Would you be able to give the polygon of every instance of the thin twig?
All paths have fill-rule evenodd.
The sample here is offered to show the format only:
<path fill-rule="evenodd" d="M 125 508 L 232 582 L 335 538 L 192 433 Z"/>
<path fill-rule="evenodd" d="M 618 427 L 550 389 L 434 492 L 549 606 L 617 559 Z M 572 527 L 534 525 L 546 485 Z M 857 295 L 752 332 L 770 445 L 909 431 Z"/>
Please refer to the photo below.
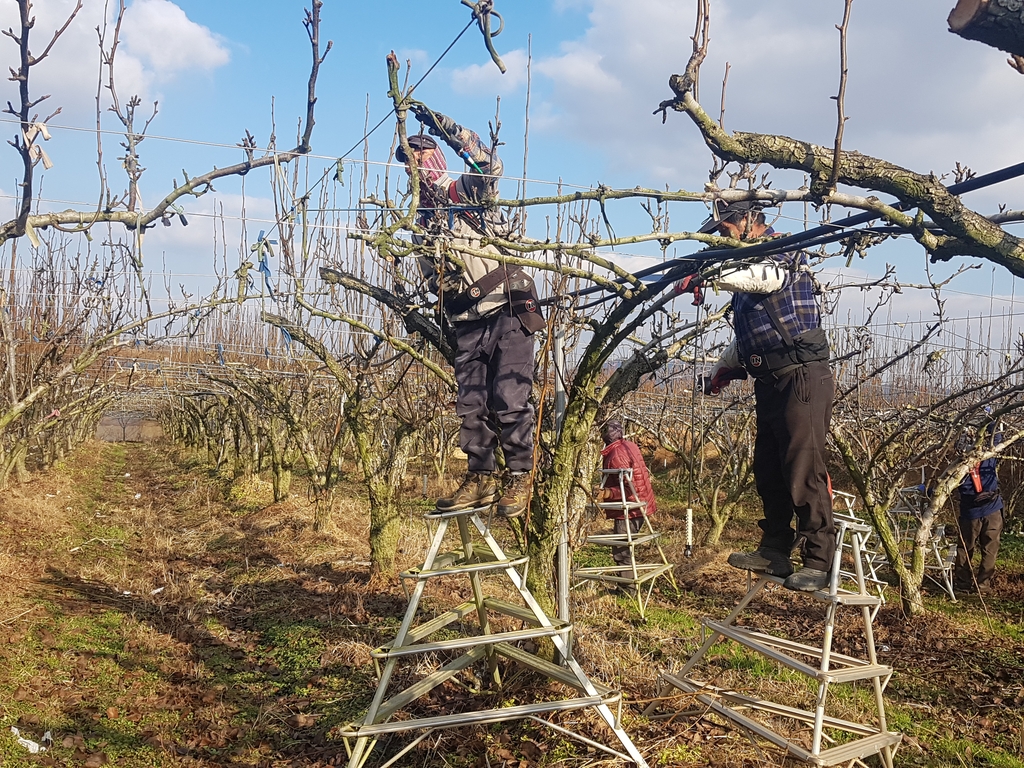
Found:
<path fill-rule="evenodd" d="M 19 618 L 35 610 L 39 606 L 34 606 L 16 615 L 4 620 L 0 621 L 0 626 L 5 625 L 11 623 L 15 621 Z"/>
<path fill-rule="evenodd" d="M 726 100 L 727 84 L 731 66 L 729 62 L 726 62 L 721 92 L 721 101 L 719 122 L 719 126 L 724 130 L 724 117 L 726 110 Z"/>
<path fill-rule="evenodd" d="M 847 38 L 848 26 L 852 8 L 853 0 L 845 0 L 845 7 L 843 21 L 837 28 L 840 33 L 840 52 L 841 74 L 838 95 L 834 97 L 837 103 L 837 128 L 833 160 L 828 192 L 830 194 L 835 191 L 840 169 L 842 141 L 847 118 L 845 114 L 845 96 L 848 73 Z"/>

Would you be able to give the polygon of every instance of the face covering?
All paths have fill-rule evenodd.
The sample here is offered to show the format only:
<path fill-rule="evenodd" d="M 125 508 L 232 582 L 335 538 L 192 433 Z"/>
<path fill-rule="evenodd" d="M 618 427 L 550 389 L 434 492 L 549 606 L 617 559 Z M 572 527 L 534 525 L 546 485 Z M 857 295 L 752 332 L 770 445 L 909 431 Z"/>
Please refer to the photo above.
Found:
<path fill-rule="evenodd" d="M 421 208 L 435 208 L 445 205 L 448 201 L 448 187 L 451 180 L 447 173 L 447 167 L 446 160 L 440 148 L 435 148 L 429 157 L 423 160 L 419 166 L 420 182 Z M 411 170 L 407 165 L 407 172 L 411 174 Z"/>

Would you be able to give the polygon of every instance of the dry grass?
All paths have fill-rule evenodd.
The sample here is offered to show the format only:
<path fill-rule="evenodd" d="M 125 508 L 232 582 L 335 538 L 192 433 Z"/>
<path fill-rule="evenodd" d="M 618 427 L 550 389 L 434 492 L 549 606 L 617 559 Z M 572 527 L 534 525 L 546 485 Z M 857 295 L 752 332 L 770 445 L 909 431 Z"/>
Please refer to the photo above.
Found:
<path fill-rule="evenodd" d="M 367 514 L 357 486 L 353 486 L 326 533 L 315 533 L 299 478 L 292 499 L 272 505 L 264 480 L 234 484 L 168 446 L 90 446 L 64 468 L 0 497 L 0 719 L 37 739 L 49 728 L 58 739 L 49 755 L 58 764 L 109 761 L 120 766 L 327 766 L 346 762 L 334 729 L 361 714 L 375 685 L 370 650 L 393 637 L 407 601 L 396 581 L 372 586 L 367 577 Z M 681 592 L 661 582 L 645 623 L 628 601 L 589 585 L 572 591 L 575 655 L 591 677 L 625 691 L 625 725 L 652 765 L 771 766 L 782 761 L 679 696 L 671 709 L 692 711 L 669 720 L 644 720 L 636 715 L 654 694 L 658 672 L 684 664 L 700 642 L 700 617 L 722 618 L 745 590 L 744 576 L 725 565 L 725 548 L 682 557 L 679 510 L 667 499 L 657 519 Z M 887 693 L 891 711 L 913 745 L 899 753 L 903 765 L 947 765 L 970 754 L 975 765 L 1011 766 L 1020 748 L 1021 686 L 1021 604 L 1011 586 L 1024 570 L 1018 564 L 1003 568 L 1004 596 L 989 601 L 993 625 L 973 603 L 908 624 L 892 606 L 881 611 L 875 633 L 898 672 Z M 409 756 L 419 766 L 612 766 L 613 762 L 530 722 L 433 734 Z M 701 670 L 702 679 L 788 703 L 808 705 L 812 692 L 805 682 L 723 645 Z M 771 588 L 746 619 L 768 632 L 810 642 L 821 631 L 821 607 L 797 595 Z M 409 478 L 399 565 L 419 565 L 430 538 L 422 519 L 419 478 Z M 507 669 L 501 702 L 519 702 L 566 695 L 562 687 Z M 472 595 L 465 579 L 432 579 L 421 606 L 425 617 L 433 615 Z M 472 694 L 447 684 L 415 703 L 414 714 L 435 714 L 475 704 Z M 852 618 L 837 623 L 836 650 L 862 656 L 864 643 Z M 558 716 L 560 723 L 605 740 L 604 728 L 589 711 Z M 830 703 L 830 714 L 857 720 L 864 714 L 864 697 L 849 694 Z M 26 756 L 0 728 L 0 764 L 21 765 Z M 436 661 L 427 657 L 400 669 L 394 685 L 410 684 Z M 726 530 L 727 544 L 743 544 L 754 522 L 740 519 Z M 514 590 L 505 580 L 488 580 L 487 593 L 514 601 Z M 508 553 L 518 551 L 508 527 L 496 521 L 493 529 Z M 495 628 L 519 628 L 501 618 Z"/>

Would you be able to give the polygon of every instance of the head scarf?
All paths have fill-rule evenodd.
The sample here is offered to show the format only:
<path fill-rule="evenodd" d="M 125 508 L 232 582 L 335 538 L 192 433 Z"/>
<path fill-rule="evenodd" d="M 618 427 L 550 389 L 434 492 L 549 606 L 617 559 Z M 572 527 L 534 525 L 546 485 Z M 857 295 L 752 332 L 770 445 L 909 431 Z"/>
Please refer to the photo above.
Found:
<path fill-rule="evenodd" d="M 619 440 L 623 438 L 623 428 L 621 422 L 617 419 L 610 419 L 605 425 L 602 431 L 602 437 L 607 445 Z"/>
<path fill-rule="evenodd" d="M 447 173 L 447 163 L 441 148 L 435 145 L 431 154 L 419 164 L 420 182 L 420 210 L 441 208 L 448 204 L 448 188 L 452 182 Z M 411 173 L 411 168 L 407 165 L 407 172 Z"/>

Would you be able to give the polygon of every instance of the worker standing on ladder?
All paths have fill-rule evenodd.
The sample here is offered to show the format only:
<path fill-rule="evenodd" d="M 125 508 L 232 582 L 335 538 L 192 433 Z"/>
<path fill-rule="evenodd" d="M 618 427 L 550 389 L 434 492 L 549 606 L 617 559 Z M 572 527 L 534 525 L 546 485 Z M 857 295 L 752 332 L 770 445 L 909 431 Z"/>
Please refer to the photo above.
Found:
<path fill-rule="evenodd" d="M 631 511 L 606 509 L 606 517 L 614 519 L 614 534 L 626 535 L 628 526 L 630 534 L 634 535 L 640 532 L 644 514 L 651 515 L 656 511 L 656 502 L 649 471 L 636 443 L 624 439 L 623 426 L 619 420 L 611 419 L 603 427 L 602 436 L 605 446 L 601 453 L 603 470 L 632 469 L 632 483 L 639 498 L 622 498 L 619 478 L 613 474 L 606 474 L 598 495 L 601 502 L 646 502 L 645 510 L 636 509 Z M 610 549 L 613 560 L 618 565 L 626 567 L 631 566 L 631 551 L 629 546 L 615 546 Z M 631 495 L 627 489 L 626 494 Z"/>
<path fill-rule="evenodd" d="M 533 279 L 522 268 L 505 265 L 502 253 L 492 245 L 482 245 L 481 238 L 500 234 L 501 214 L 490 205 L 497 197 L 502 164 L 493 147 L 485 146 L 478 135 L 416 101 L 409 108 L 430 133 L 441 138 L 466 163 L 467 169 L 457 181 L 448 176 L 446 159 L 437 141 L 424 133 L 407 138 L 418 169 L 420 198 L 417 222 L 427 234 L 414 237 L 417 243 L 433 244 L 439 259 L 421 257 L 420 262 L 430 290 L 438 296 L 446 318 L 453 326 L 458 341 L 454 369 L 457 386 L 456 410 L 461 419 L 460 446 L 467 456 L 467 474 L 453 496 L 436 500 L 437 509 L 447 511 L 487 506 L 496 502 L 498 515 L 510 518 L 520 516 L 528 507 L 533 459 L 534 410 L 529 398 L 532 390 L 534 366 L 534 333 L 545 327 Z M 495 450 L 500 441 L 507 472 L 506 477 L 498 478 Z M 401 145 L 395 154 L 411 174 L 411 160 Z M 444 257 L 449 253 L 465 266 L 461 269 Z"/>
<path fill-rule="evenodd" d="M 735 338 L 704 382 L 706 394 L 715 394 L 734 379 L 754 376 L 757 432 L 752 465 L 757 489 L 763 503 L 765 517 L 758 523 L 763 533 L 756 551 L 731 553 L 727 561 L 734 567 L 785 577 L 784 587 L 799 591 L 815 591 L 828 586 L 836 544 L 825 449 L 836 385 L 829 364 L 829 350 L 815 296 L 815 284 L 802 252 L 776 255 L 763 262 L 740 267 L 724 267 L 714 279 L 714 287 L 731 292 Z M 751 202 L 724 203 L 715 200 L 715 211 L 699 231 L 749 241 L 774 235 L 762 212 Z M 676 284 L 677 293 L 693 292 L 695 305 L 703 301 L 704 279 L 692 274 Z M 790 555 L 798 533 L 805 540 L 802 570 L 794 573 Z"/>

